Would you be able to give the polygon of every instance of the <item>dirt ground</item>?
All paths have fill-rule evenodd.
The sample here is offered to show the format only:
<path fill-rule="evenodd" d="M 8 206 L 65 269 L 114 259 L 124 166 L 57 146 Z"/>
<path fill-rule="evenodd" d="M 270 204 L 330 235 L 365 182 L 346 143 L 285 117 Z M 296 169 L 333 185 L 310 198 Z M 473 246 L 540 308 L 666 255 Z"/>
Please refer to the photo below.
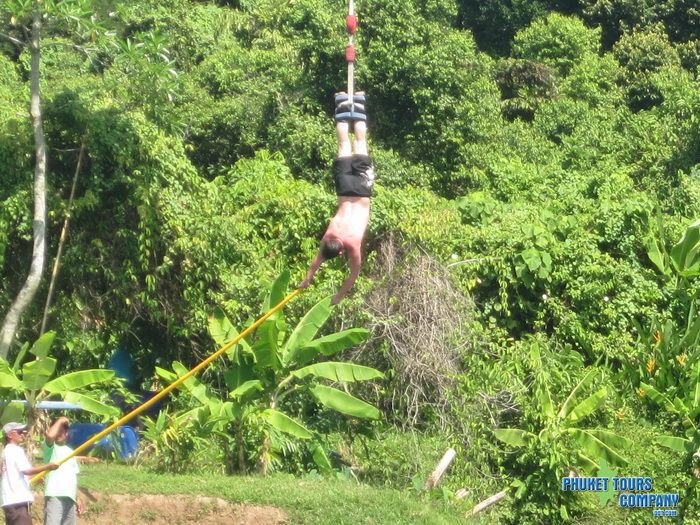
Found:
<path fill-rule="evenodd" d="M 219 498 L 186 496 L 140 495 L 102 494 L 92 491 L 93 501 L 87 501 L 83 515 L 78 520 L 79 525 L 182 525 L 194 523 L 206 525 L 282 525 L 286 523 L 286 516 L 284 512 L 276 508 L 231 503 Z M 43 523 L 43 497 L 37 497 L 33 509 L 34 523 Z"/>

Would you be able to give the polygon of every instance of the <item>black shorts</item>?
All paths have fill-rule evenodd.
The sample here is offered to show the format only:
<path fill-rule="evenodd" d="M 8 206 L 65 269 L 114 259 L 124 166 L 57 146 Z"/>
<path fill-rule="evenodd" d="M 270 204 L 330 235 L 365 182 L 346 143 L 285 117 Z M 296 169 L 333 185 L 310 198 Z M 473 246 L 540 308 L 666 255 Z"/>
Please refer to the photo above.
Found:
<path fill-rule="evenodd" d="M 337 195 L 342 196 L 371 197 L 375 177 L 374 168 L 371 158 L 367 155 L 354 154 L 348 157 L 342 157 L 335 159 L 332 169 Z"/>

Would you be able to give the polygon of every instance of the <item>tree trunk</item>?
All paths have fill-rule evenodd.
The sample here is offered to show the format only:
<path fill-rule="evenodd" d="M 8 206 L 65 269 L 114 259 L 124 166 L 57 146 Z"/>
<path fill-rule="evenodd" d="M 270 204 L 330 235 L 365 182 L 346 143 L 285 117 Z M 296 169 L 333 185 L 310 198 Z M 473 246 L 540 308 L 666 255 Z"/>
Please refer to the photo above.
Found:
<path fill-rule="evenodd" d="M 35 146 L 34 205 L 33 234 L 33 247 L 32 260 L 28 276 L 25 282 L 7 313 L 0 330 L 0 357 L 6 358 L 15 335 L 22 315 L 33 299 L 39 287 L 45 264 L 46 228 L 46 146 L 42 120 L 40 86 L 40 67 L 41 51 L 40 47 L 41 25 L 41 10 L 35 1 L 35 9 L 32 22 L 30 47 L 31 55 L 31 93 L 30 110 Z"/>

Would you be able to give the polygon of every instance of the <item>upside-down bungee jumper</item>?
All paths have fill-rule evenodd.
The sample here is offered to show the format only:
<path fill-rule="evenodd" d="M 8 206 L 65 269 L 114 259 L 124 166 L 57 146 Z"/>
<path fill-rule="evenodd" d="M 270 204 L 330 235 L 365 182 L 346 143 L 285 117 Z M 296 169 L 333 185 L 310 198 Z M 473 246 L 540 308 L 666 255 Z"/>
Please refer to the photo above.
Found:
<path fill-rule="evenodd" d="M 332 170 L 338 202 L 338 207 L 335 215 L 331 220 L 321 241 L 319 251 L 314 259 L 300 288 L 308 287 L 321 264 L 326 260 L 342 255 L 347 258 L 350 270 L 349 274 L 332 300 L 332 304 L 338 304 L 353 286 L 359 274 L 362 260 L 361 249 L 370 214 L 370 202 L 375 175 L 373 163 L 368 151 L 367 140 L 367 118 L 364 92 L 354 92 L 354 66 L 356 55 L 353 39 L 357 29 L 357 19 L 354 9 L 354 1 L 350 0 L 349 13 L 346 20 L 349 40 L 345 55 L 348 66 L 348 82 L 347 91 L 335 95 L 335 116 L 338 151 Z M 351 131 L 353 135 L 352 141 L 350 137 Z"/>

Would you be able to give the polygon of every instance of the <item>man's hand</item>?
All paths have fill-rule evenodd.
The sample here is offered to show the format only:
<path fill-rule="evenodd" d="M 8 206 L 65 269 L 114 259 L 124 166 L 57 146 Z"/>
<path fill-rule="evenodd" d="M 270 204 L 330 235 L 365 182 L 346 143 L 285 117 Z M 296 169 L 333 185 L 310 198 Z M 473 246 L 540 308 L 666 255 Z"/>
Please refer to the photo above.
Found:
<path fill-rule="evenodd" d="M 339 292 L 333 297 L 330 304 L 334 306 L 340 303 L 343 299 L 345 295 L 344 293 L 342 294 Z"/>
<path fill-rule="evenodd" d="M 56 463 L 50 463 L 46 465 L 46 470 L 48 471 L 52 471 L 58 469 L 60 465 Z"/>
<path fill-rule="evenodd" d="M 79 517 L 83 514 L 84 510 L 84 506 L 83 501 L 79 498 L 76 504 L 77 517 L 78 516 Z"/>

